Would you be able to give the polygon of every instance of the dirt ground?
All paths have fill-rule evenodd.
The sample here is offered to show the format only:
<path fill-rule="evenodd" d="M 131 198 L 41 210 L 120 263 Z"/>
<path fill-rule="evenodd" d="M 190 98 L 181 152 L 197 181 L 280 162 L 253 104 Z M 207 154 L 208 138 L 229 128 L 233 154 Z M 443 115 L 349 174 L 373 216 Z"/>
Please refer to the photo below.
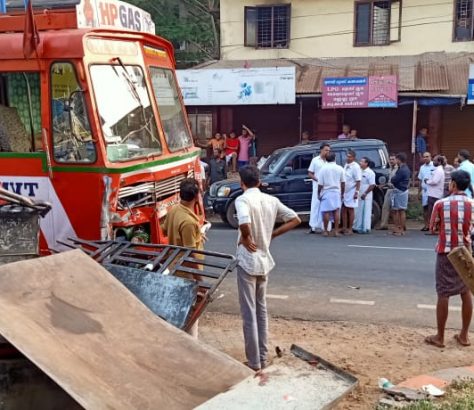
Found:
<path fill-rule="evenodd" d="M 453 338 L 454 330 L 447 330 L 446 348 L 441 350 L 424 344 L 423 340 L 426 335 L 433 333 L 433 329 L 416 329 L 385 325 L 373 325 L 342 322 L 314 322 L 273 318 L 270 322 L 270 342 L 272 355 L 276 346 L 287 349 L 294 343 L 311 352 L 318 355 L 349 372 L 359 379 L 359 386 L 354 393 L 338 405 L 337 409 L 369 409 L 374 407 L 379 398 L 378 379 L 384 376 L 395 384 L 410 377 L 450 367 L 469 366 L 474 365 L 474 347 L 461 348 L 456 345 Z M 207 313 L 200 321 L 200 339 L 239 360 L 245 361 L 240 317 L 238 316 L 214 313 Z"/>

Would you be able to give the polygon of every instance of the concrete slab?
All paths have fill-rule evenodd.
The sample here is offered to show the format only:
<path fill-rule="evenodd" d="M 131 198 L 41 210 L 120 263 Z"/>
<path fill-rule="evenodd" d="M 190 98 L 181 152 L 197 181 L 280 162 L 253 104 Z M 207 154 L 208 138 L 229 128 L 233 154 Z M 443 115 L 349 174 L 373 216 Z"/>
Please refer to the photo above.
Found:
<path fill-rule="evenodd" d="M 260 375 L 250 377 L 238 384 L 228 391 L 217 396 L 197 408 L 197 410 L 239 410 L 243 409 L 250 410 L 285 410 L 289 409 L 310 410 L 327 409 L 351 391 L 356 385 L 352 379 L 345 378 L 330 370 L 319 366 L 314 366 L 292 355 L 288 355 L 280 359 L 275 359 L 274 364 L 265 369 Z"/>

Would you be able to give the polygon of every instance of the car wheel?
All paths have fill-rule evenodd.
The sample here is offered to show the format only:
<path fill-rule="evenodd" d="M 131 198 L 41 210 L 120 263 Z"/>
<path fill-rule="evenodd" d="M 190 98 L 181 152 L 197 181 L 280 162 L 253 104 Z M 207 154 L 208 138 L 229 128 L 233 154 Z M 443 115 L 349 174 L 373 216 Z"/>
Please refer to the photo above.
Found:
<path fill-rule="evenodd" d="M 228 206 L 226 213 L 226 216 L 227 222 L 232 228 L 236 229 L 239 227 L 236 210 L 235 204 L 235 200 L 233 200 Z"/>
<path fill-rule="evenodd" d="M 381 207 L 378 202 L 374 201 L 373 200 L 372 211 L 372 229 L 374 229 L 376 225 L 380 222 L 381 218 Z"/>
<path fill-rule="evenodd" d="M 221 218 L 222 222 L 228 225 L 229 225 L 229 222 L 228 222 L 226 214 L 219 214 L 220 218 Z"/>

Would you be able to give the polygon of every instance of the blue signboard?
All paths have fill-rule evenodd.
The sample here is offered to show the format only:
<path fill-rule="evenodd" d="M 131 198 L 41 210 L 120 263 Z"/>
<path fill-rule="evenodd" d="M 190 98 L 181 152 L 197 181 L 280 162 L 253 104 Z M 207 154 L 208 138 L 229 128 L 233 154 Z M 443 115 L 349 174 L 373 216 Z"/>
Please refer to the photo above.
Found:
<path fill-rule="evenodd" d="M 474 104 L 474 78 L 470 78 L 472 79 L 469 79 L 468 88 L 468 99 L 467 103 L 470 104 Z"/>

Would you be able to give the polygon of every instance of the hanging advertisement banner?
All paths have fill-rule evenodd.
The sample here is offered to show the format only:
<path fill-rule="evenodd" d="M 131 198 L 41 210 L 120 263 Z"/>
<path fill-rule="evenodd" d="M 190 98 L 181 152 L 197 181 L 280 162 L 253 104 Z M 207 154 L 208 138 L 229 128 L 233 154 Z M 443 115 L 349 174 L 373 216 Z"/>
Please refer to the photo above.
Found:
<path fill-rule="evenodd" d="M 295 67 L 271 67 L 267 68 L 212 69 L 177 70 L 177 76 L 185 104 L 190 106 L 207 105 L 246 105 L 269 104 L 295 104 L 296 94 Z"/>
<path fill-rule="evenodd" d="M 353 108 L 396 108 L 398 104 L 398 91 L 397 76 L 388 75 L 390 76 L 349 77 L 331 78 L 325 78 L 323 82 L 322 105 L 322 109 Z"/>
<path fill-rule="evenodd" d="M 393 75 L 387 76 L 369 76 L 368 79 L 369 82 L 368 87 L 369 96 L 368 101 L 368 107 L 377 108 L 397 108 L 398 102 L 398 89 L 397 76 Z"/>
<path fill-rule="evenodd" d="M 467 104 L 474 105 L 474 64 L 470 64 L 469 75 L 468 83 Z"/>
<path fill-rule="evenodd" d="M 345 78 L 325 78 L 323 84 L 322 105 L 323 109 L 346 108 L 362 108 L 367 107 L 368 101 L 368 81 L 367 77 L 347 77 Z"/>
<path fill-rule="evenodd" d="M 79 28 L 109 28 L 122 29 L 155 34 L 155 26 L 151 18 L 150 14 L 139 8 L 118 0 L 82 0 L 76 7 L 77 23 Z"/>

